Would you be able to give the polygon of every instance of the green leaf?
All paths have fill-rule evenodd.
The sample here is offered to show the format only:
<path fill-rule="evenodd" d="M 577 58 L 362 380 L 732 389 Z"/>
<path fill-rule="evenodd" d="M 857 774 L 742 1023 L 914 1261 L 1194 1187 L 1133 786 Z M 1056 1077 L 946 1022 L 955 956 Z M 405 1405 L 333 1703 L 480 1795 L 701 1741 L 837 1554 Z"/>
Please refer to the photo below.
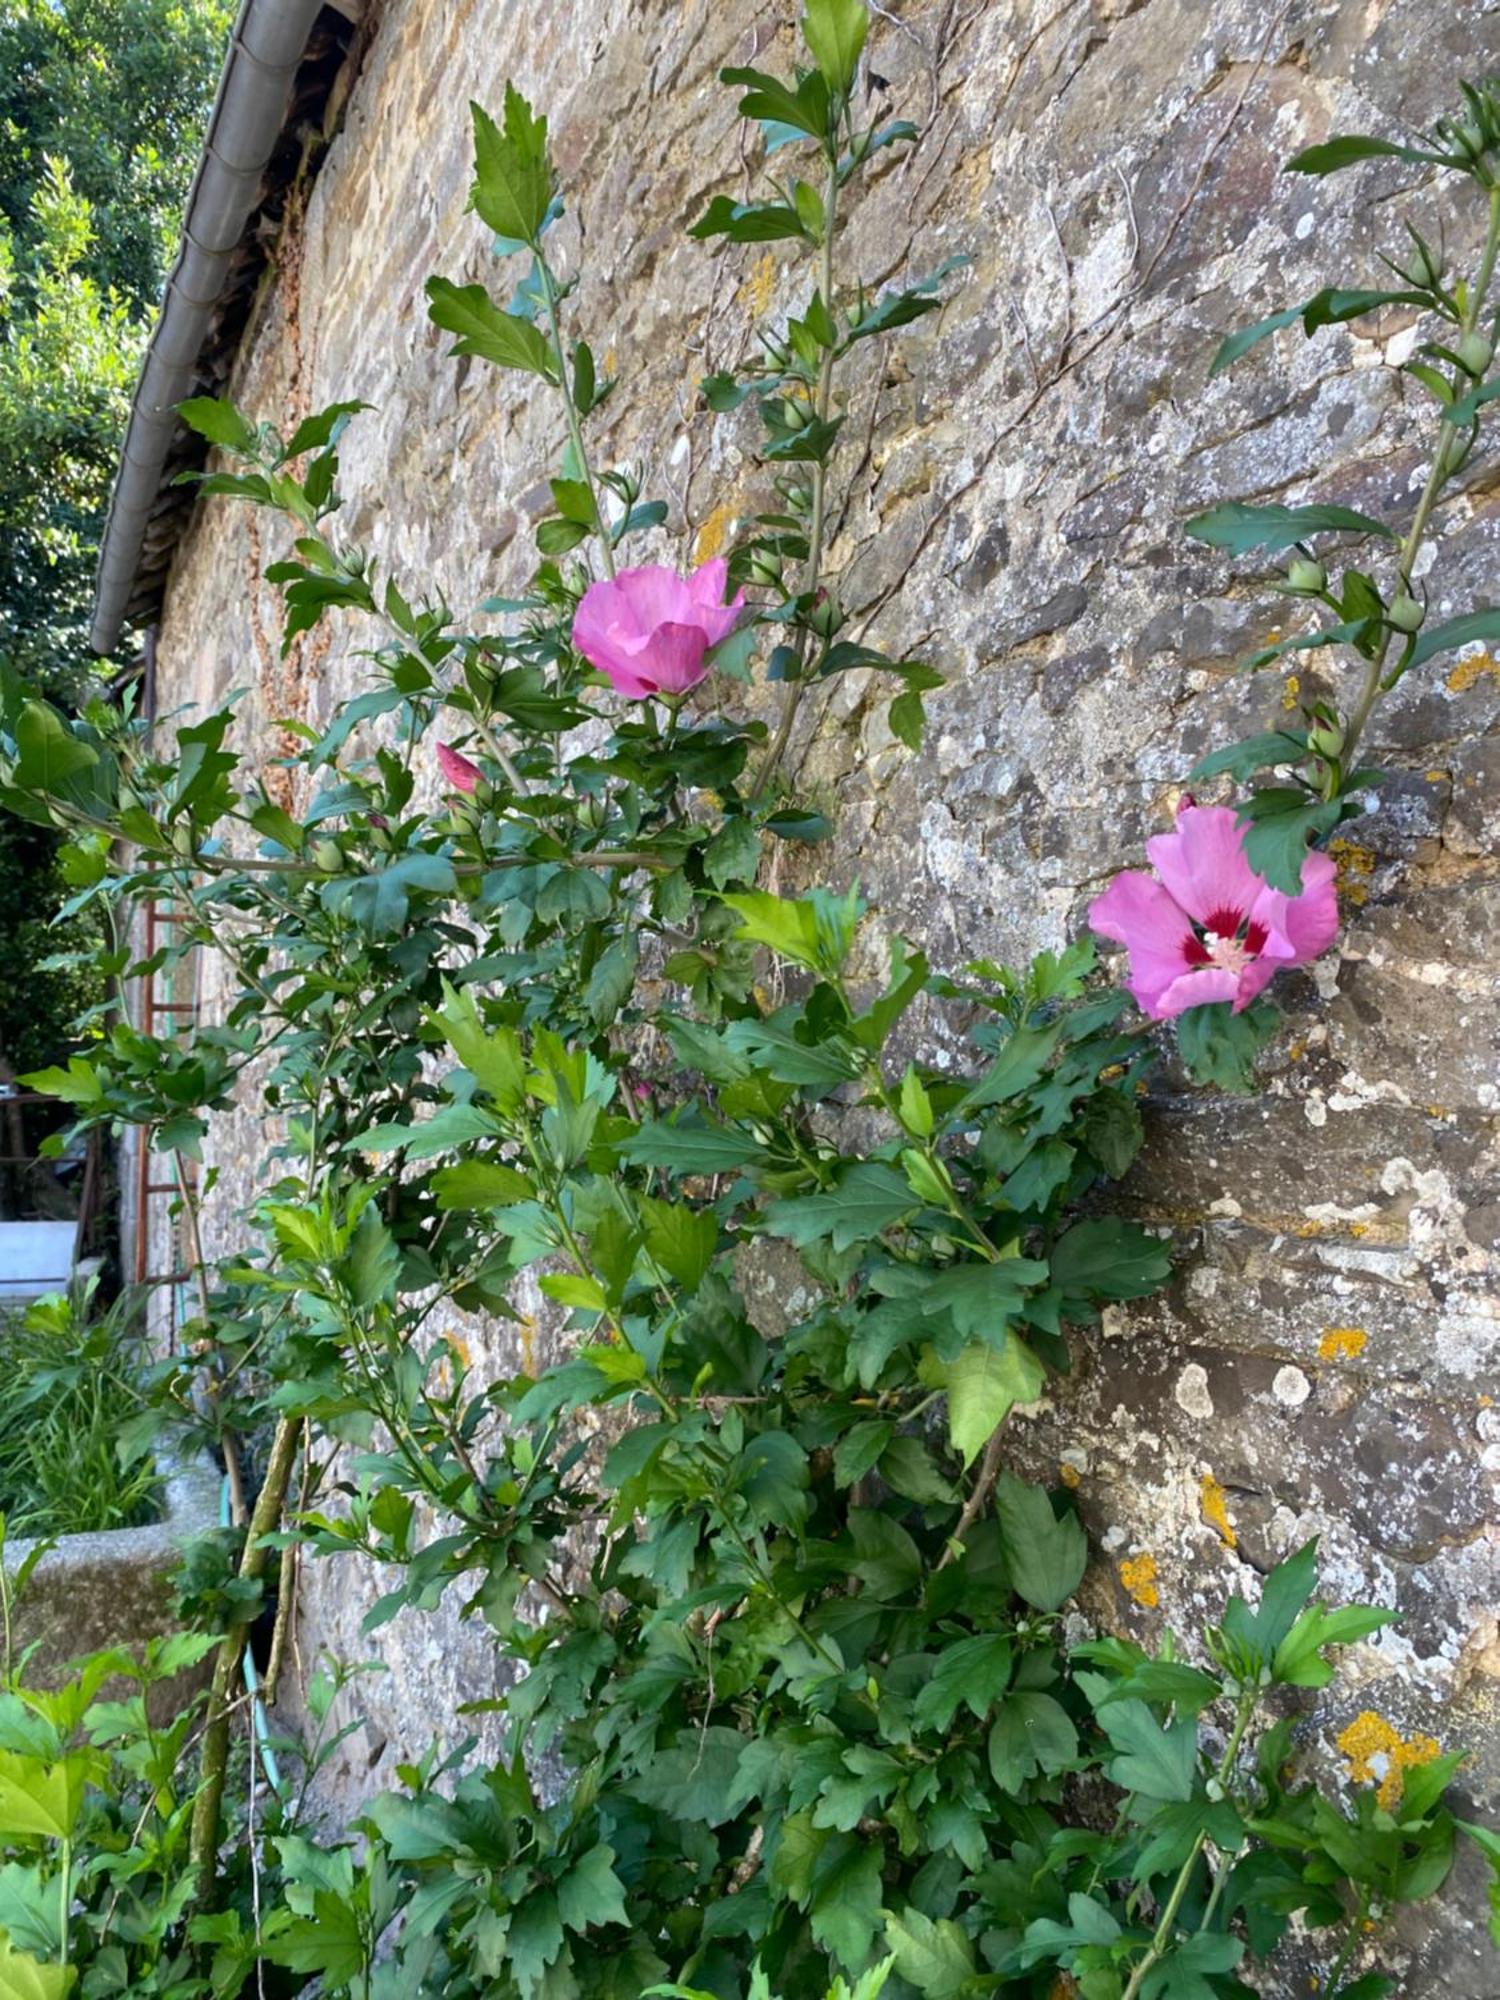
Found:
<path fill-rule="evenodd" d="M 1117 1753 L 1107 1766 L 1109 1778 L 1123 1789 L 1145 1798 L 1167 1802 L 1185 1802 L 1193 1798 L 1197 1764 L 1197 1725 L 1191 1717 L 1183 1717 L 1164 1727 L 1143 1702 L 1129 1700 L 1109 1704 L 1095 1712 Z"/>
<path fill-rule="evenodd" d="M 615 1851 L 607 1845 L 599 1844 L 587 1851 L 557 1886 L 558 1911 L 563 1925 L 570 1930 L 581 1932 L 592 1926 L 612 1924 L 628 1925 L 631 1921 L 624 1899 L 624 1887 L 614 1869 Z"/>
<path fill-rule="evenodd" d="M 499 236 L 536 247 L 552 198 L 552 177 L 547 158 L 547 118 L 537 116 L 512 84 L 506 83 L 502 127 L 477 104 L 472 104 L 476 172 L 470 202 L 480 217 Z"/>
<path fill-rule="evenodd" d="M 1500 608 L 1472 612 L 1447 622 L 1425 628 L 1419 633 L 1408 664 L 1408 670 L 1424 664 L 1437 654 L 1477 641 L 1491 642 L 1500 639 Z"/>
<path fill-rule="evenodd" d="M 1002 1705 L 988 1736 L 987 1751 L 990 1773 L 1001 1790 L 1012 1794 L 1039 1771 L 1050 1775 L 1064 1768 L 1078 1755 L 1077 1731 L 1063 1708 L 1050 1694 L 1023 1690 L 1009 1696 Z"/>
<path fill-rule="evenodd" d="M 863 908 L 856 891 L 842 897 L 818 890 L 800 898 L 783 898 L 762 890 L 727 893 L 722 900 L 741 917 L 737 935 L 748 941 L 763 944 L 813 970 L 831 974 L 841 970 L 851 948 Z"/>
<path fill-rule="evenodd" d="M 366 1309 L 394 1297 L 396 1281 L 401 1262 L 401 1252 L 374 1203 L 369 1203 L 363 1211 L 340 1270 L 356 1308 Z"/>
<path fill-rule="evenodd" d="M 1258 1607 L 1253 1613 L 1242 1596 L 1232 1596 L 1223 1619 L 1223 1631 L 1262 1665 L 1270 1666 L 1317 1584 L 1317 1537 L 1312 1538 L 1276 1567 L 1265 1578 Z"/>
<path fill-rule="evenodd" d="M 351 416 L 375 406 L 358 400 L 334 403 L 304 420 L 283 447 L 282 462 L 292 461 L 307 453 L 322 451 L 341 434 Z"/>
<path fill-rule="evenodd" d="M 1391 157 L 1446 166 L 1461 166 L 1465 163 L 1457 156 L 1362 135 L 1340 135 L 1328 141 L 1302 150 L 1286 163 L 1285 170 L 1310 175 L 1323 176 L 1371 158 Z"/>
<path fill-rule="evenodd" d="M 840 1440 L 833 1453 L 833 1468 L 836 1487 L 842 1488 L 850 1486 L 876 1465 L 894 1435 L 894 1425 L 880 1420 L 865 1420 L 853 1426 Z"/>
<path fill-rule="evenodd" d="M 869 14 L 863 0 L 808 0 L 802 28 L 808 48 L 832 94 L 847 95 L 853 85 L 869 28 Z"/>
<path fill-rule="evenodd" d="M 982 1722 L 1010 1684 L 1014 1652 L 1008 1637 L 999 1633 L 985 1633 L 945 1647 L 932 1674 L 918 1694 L 912 1710 L 913 1723 L 920 1729 L 948 1733 L 959 1708 L 966 1705 L 975 1718 Z"/>
<path fill-rule="evenodd" d="M 480 283 L 459 286 L 437 275 L 426 280 L 430 319 L 435 325 L 457 336 L 451 353 L 456 356 L 475 355 L 502 367 L 530 373 L 555 384 L 558 380 L 556 359 L 543 335 L 533 323 L 499 307 Z"/>
<path fill-rule="evenodd" d="M 1040 1361 L 1024 1343 L 1011 1334 L 1000 1348 L 981 1341 L 967 1346 L 949 1366 L 947 1373 L 947 1396 L 950 1440 L 967 1466 L 973 1462 L 1014 1406 L 1032 1403 L 1040 1395 L 1046 1375 Z"/>
<path fill-rule="evenodd" d="M 16 744 L 15 784 L 23 788 L 66 799 L 73 795 L 69 781 L 96 766 L 99 761 L 96 751 L 72 732 L 60 715 L 49 704 L 36 700 L 24 701 L 13 728 Z"/>
<path fill-rule="evenodd" d="M 551 1891 L 532 1887 L 510 1913 L 506 1933 L 506 1962 L 525 2000 L 543 1988 L 547 1969 L 559 1957 L 564 1943 L 558 1899 Z"/>
<path fill-rule="evenodd" d="M 1209 370 L 1210 379 L 1227 368 L 1259 342 L 1301 318 L 1303 308 L 1299 305 L 1278 312 L 1225 338 L 1217 349 Z"/>
<path fill-rule="evenodd" d="M 1236 1016 L 1229 1001 L 1193 1008 L 1178 1016 L 1177 1029 L 1180 1056 L 1195 1082 L 1214 1085 L 1233 1094 L 1250 1094 L 1256 1087 L 1255 1066 L 1258 1056 L 1274 1037 L 1281 1019 L 1273 1004 L 1260 1000 Z"/>
<path fill-rule="evenodd" d="M 680 1731 L 674 1742 L 656 1749 L 647 1768 L 631 1782 L 631 1791 L 644 1802 L 677 1819 L 718 1827 L 734 1816 L 739 1809 L 733 1802 L 733 1783 L 747 1739 L 734 1729 L 716 1725 Z"/>
<path fill-rule="evenodd" d="M 1452 399 L 1448 381 L 1434 370 L 1417 363 L 1407 363 L 1407 371 L 1420 379 L 1437 394 L 1441 391 L 1449 397 L 1440 420 L 1447 424 L 1467 425 L 1473 422 L 1483 407 L 1500 396 L 1500 378 L 1477 386 L 1461 398 Z"/>
<path fill-rule="evenodd" d="M 73 1991 L 78 1975 L 77 1967 L 46 1964 L 15 1948 L 4 1932 L 0 1930 L 0 2000 L 65 2000 Z"/>
<path fill-rule="evenodd" d="M 1278 730 L 1260 734 L 1223 748 L 1200 761 L 1191 771 L 1189 782 L 1202 782 L 1214 776 L 1226 773 L 1240 780 L 1246 780 L 1261 769 L 1298 764 L 1307 754 L 1307 732 Z"/>
<path fill-rule="evenodd" d="M 819 71 L 800 79 L 795 87 L 754 68 L 732 67 L 720 71 L 721 82 L 747 87 L 738 107 L 743 116 L 760 121 L 771 149 L 801 134 L 823 141 L 830 137 L 830 103 L 827 83 Z"/>
<path fill-rule="evenodd" d="M 722 890 L 732 881 L 750 882 L 754 880 L 760 857 L 761 843 L 759 832 L 748 819 L 733 817 L 726 820 L 703 850 L 705 872 L 716 889 Z"/>
<path fill-rule="evenodd" d="M 1102 1301 L 1122 1301 L 1146 1296 L 1158 1290 L 1172 1274 L 1169 1246 L 1139 1225 L 1115 1216 L 1089 1217 L 1073 1225 L 1054 1245 L 1050 1257 L 1052 1281 L 1063 1289 L 1065 1317 L 1090 1309 Z"/>
<path fill-rule="evenodd" d="M 1277 1683 L 1317 1688 L 1327 1685 L 1333 1677 L 1334 1667 L 1321 1656 L 1323 1648 L 1352 1643 L 1398 1621 L 1398 1612 L 1380 1607 L 1352 1606 L 1331 1610 L 1315 1604 L 1304 1611 L 1276 1649 L 1272 1665 L 1273 1678 Z"/>
<path fill-rule="evenodd" d="M 318 1888 L 313 1892 L 311 1913 L 298 1916 L 265 1945 L 266 1956 L 274 1963 L 302 1975 L 322 1975 L 326 1984 L 335 1990 L 350 1986 L 367 1968 L 368 1962 L 359 1917 L 348 1901 L 328 1888 Z"/>
<path fill-rule="evenodd" d="M 730 1172 L 766 1158 L 765 1150 L 755 1140 L 737 1131 L 711 1124 L 694 1114 L 684 1116 L 677 1122 L 649 1122 L 640 1126 L 621 1146 L 622 1157 L 633 1164 L 661 1168 L 674 1178 Z"/>
<path fill-rule="evenodd" d="M 996 1487 L 996 1503 L 1007 1566 L 1014 1589 L 1032 1608 L 1049 1612 L 1059 1610 L 1081 1582 L 1087 1562 L 1087 1539 L 1077 1516 L 1069 1509 L 1058 1519 L 1046 1492 L 1005 1472 Z"/>
<path fill-rule="evenodd" d="M 1307 336 L 1326 325 L 1343 323 L 1391 302 L 1424 306 L 1432 303 L 1425 292 L 1410 290 L 1349 290 L 1330 286 L 1301 304 L 1277 313 L 1224 339 L 1208 371 L 1212 378 L 1263 339 L 1300 318 Z"/>
<path fill-rule="evenodd" d="M 473 1212 L 507 1207 L 532 1199 L 536 1191 L 530 1181 L 516 1169 L 500 1162 L 470 1159 L 439 1170 L 432 1175 L 429 1185 L 439 1208 L 446 1212 Z"/>
<path fill-rule="evenodd" d="M 737 243 L 765 242 L 804 236 L 803 225 L 795 209 L 781 204 L 743 204 L 721 194 L 713 199 L 704 214 L 687 232 L 693 239 L 704 240 L 720 234 Z"/>
<path fill-rule="evenodd" d="M 880 1843 L 842 1835 L 842 1850 L 830 1865 L 825 1855 L 816 1873 L 809 1910 L 810 1926 L 814 1939 L 851 1973 L 861 1969 L 869 1955 L 881 1915 L 883 1849 Z"/>
<path fill-rule="evenodd" d="M 1327 834 L 1340 823 L 1343 808 L 1339 800 L 1321 801 L 1300 787 L 1261 787 L 1240 804 L 1238 816 L 1242 824 L 1248 822 L 1244 851 L 1251 868 L 1271 886 L 1288 895 L 1300 894 L 1304 862 L 1312 839 Z"/>
<path fill-rule="evenodd" d="M 720 1225 L 712 1210 L 691 1207 L 683 1203 L 659 1201 L 643 1196 L 638 1200 L 647 1251 L 655 1263 L 689 1293 L 696 1289 L 714 1258 Z"/>
<path fill-rule="evenodd" d="M 1324 531 L 1338 530 L 1395 539 L 1394 531 L 1372 517 L 1345 506 L 1330 504 L 1289 507 L 1279 505 L 1247 506 L 1236 503 L 1223 503 L 1187 521 L 1184 531 L 1192 537 L 1240 556 L 1260 546 L 1274 553 Z"/>
<path fill-rule="evenodd" d="M 965 1931 L 950 1918 L 932 1919 L 912 1905 L 899 1914 L 886 1910 L 885 1942 L 895 1959 L 897 1973 L 925 2000 L 954 2000 L 976 1972 L 973 1946 Z"/>
<path fill-rule="evenodd" d="M 254 456 L 258 441 L 256 430 L 227 399 L 204 396 L 186 400 L 177 406 L 177 414 L 187 426 L 213 444 L 245 456 Z"/>
<path fill-rule="evenodd" d="M 836 1187 L 821 1194 L 776 1201 L 766 1213 L 766 1228 L 770 1234 L 784 1237 L 801 1248 L 828 1239 L 839 1252 L 878 1238 L 883 1230 L 893 1227 L 911 1215 L 920 1205 L 903 1177 L 881 1162 L 861 1162 L 849 1169 Z"/>
<path fill-rule="evenodd" d="M 467 987 L 456 989 L 444 982 L 444 1005 L 433 1017 L 459 1061 L 504 1115 L 515 1113 L 525 1101 L 526 1066 L 518 1035 L 510 1026 L 489 1030 L 480 1018 L 474 993 Z"/>
<path fill-rule="evenodd" d="M 0 1839 L 35 1837 L 59 1840 L 72 1838 L 81 1811 L 87 1780 L 95 1764 L 93 1753 L 69 1753 L 56 1762 L 14 1751 L 0 1750 Z"/>

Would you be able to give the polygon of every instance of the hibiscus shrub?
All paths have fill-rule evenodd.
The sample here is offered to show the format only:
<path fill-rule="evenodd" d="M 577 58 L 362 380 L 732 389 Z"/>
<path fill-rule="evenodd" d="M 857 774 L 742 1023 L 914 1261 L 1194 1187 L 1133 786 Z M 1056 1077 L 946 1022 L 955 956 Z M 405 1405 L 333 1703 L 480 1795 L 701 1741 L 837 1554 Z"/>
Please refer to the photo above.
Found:
<path fill-rule="evenodd" d="M 813 268 L 802 305 L 754 368 L 704 385 L 715 410 L 757 401 L 769 497 L 726 555 L 689 574 L 634 558 L 668 517 L 634 468 L 599 463 L 594 421 L 608 387 L 569 317 L 546 124 L 512 88 L 498 123 L 477 110 L 475 197 L 511 295 L 432 280 L 431 314 L 458 346 L 556 400 L 567 442 L 529 587 L 465 620 L 340 535 L 338 448 L 358 406 L 336 403 L 286 435 L 215 399 L 184 410 L 221 453 L 203 488 L 287 517 L 292 551 L 267 573 L 284 591 L 287 644 L 336 613 L 373 635 L 371 685 L 297 737 L 275 798 L 239 749 L 229 709 L 160 732 L 101 710 L 76 724 L 21 698 L 4 715 L 6 800 L 68 832 L 83 901 L 173 904 L 168 958 L 211 947 L 228 969 L 225 1017 L 158 1039 L 121 1024 L 51 1082 L 86 1124 L 137 1124 L 157 1147 L 191 1160 L 234 1092 L 255 1088 L 274 1129 L 243 1243 L 213 1271 L 163 1382 L 163 1404 L 200 1444 L 260 1431 L 265 1467 L 233 1575 L 210 1585 L 218 1645 L 171 1944 L 182 1995 L 237 1992 L 253 1971 L 326 1994 L 628 2000 L 663 1978 L 696 1995 L 980 1995 L 1220 2000 L 1298 1924 L 1326 1942 L 1327 1993 L 1372 2000 L 1389 1982 L 1352 1973 L 1379 1918 L 1441 1886 L 1454 1845 L 1450 1755 L 1350 1799 L 1292 1769 L 1290 1699 L 1332 1677 L 1328 1649 L 1373 1638 L 1391 1613 L 1317 1602 L 1315 1548 L 1297 1548 L 1193 1646 L 1102 1636 L 1074 1609 L 1088 1554 L 1074 1499 L 1019 1478 L 1004 1425 L 1069 1367 L 1069 1331 L 1169 1280 L 1167 1245 L 1109 1199 L 1139 1151 L 1152 1036 L 1078 943 L 1019 972 L 983 963 L 936 975 L 913 943 L 873 936 L 855 891 L 776 896 L 755 885 L 775 844 L 804 872 L 829 829 L 781 780 L 805 689 L 846 670 L 891 675 L 896 734 L 917 741 L 932 670 L 850 640 L 825 542 L 840 445 L 839 365 L 860 342 L 940 309 L 940 273 L 873 298 L 839 267 L 837 221 L 873 160 L 917 136 L 903 121 L 864 123 L 856 82 L 869 20 L 861 0 L 808 0 L 801 69 L 727 72 L 777 169 L 768 201 L 712 200 L 694 235 L 801 244 Z M 490 1762 L 412 1753 L 342 1847 L 279 1841 L 285 1900 L 258 1916 L 221 1893 L 222 1798 L 247 1625 L 264 1602 L 275 1555 L 282 1635 L 298 1560 L 363 1560 L 386 1578 L 370 1629 L 455 1593 L 526 1675 L 493 1703 L 502 1752 Z M 1092 913 L 1131 952 L 1130 987 L 1151 1021 L 1244 1022 L 1273 971 L 1325 948 L 1337 918 L 1325 855 L 1271 882 L 1229 808 L 1191 805 Z M 472 1364 L 462 1314 L 515 1322 L 524 1366 L 498 1382 Z M 773 730 L 716 697 L 761 656 L 784 698 Z M 962 1057 L 923 1058 L 931 1011 L 952 1002 Z"/>

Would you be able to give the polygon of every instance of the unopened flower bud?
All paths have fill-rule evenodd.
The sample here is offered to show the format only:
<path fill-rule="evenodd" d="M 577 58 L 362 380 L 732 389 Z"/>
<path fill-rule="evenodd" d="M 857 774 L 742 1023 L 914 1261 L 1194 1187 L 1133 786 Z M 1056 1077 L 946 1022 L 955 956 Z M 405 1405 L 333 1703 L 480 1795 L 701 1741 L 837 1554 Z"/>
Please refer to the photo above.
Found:
<path fill-rule="evenodd" d="M 1310 730 L 1308 738 L 1308 748 L 1317 755 L 1329 760 L 1337 758 L 1343 750 L 1345 739 L 1344 729 L 1336 721 L 1317 725 Z"/>
<path fill-rule="evenodd" d="M 1494 344 L 1481 333 L 1475 331 L 1464 335 L 1456 350 L 1460 363 L 1468 374 L 1476 380 L 1483 377 L 1494 356 Z"/>
<path fill-rule="evenodd" d="M 1417 231 L 1413 230 L 1414 254 L 1404 274 L 1414 286 L 1425 288 L 1436 286 L 1442 278 L 1445 266 L 1441 253 L 1433 248 Z"/>
<path fill-rule="evenodd" d="M 1322 592 L 1327 582 L 1327 572 L 1322 562 L 1308 557 L 1298 557 L 1290 564 L 1287 576 L 1287 587 L 1296 594 L 1316 595 Z"/>
<path fill-rule="evenodd" d="M 351 544 L 343 553 L 341 558 L 342 566 L 349 575 L 358 577 L 363 575 L 367 562 L 366 552 L 359 544 Z"/>
<path fill-rule="evenodd" d="M 821 637 L 830 640 L 842 622 L 842 612 L 837 600 L 825 590 L 820 590 L 816 601 L 808 615 L 808 624 Z"/>
<path fill-rule="evenodd" d="M 1394 600 L 1385 614 L 1387 623 L 1396 630 L 1405 633 L 1414 633 L 1420 628 L 1425 616 L 1424 607 L 1406 592 L 1402 592 Z"/>
<path fill-rule="evenodd" d="M 760 585 L 779 588 L 783 582 L 780 561 L 770 554 L 757 552 L 751 559 L 749 570 L 751 580 Z"/>
<path fill-rule="evenodd" d="M 1485 135 L 1478 123 L 1472 119 L 1464 119 L 1454 128 L 1453 135 L 1455 145 L 1460 154 L 1476 164 L 1481 158 L 1485 150 Z"/>
<path fill-rule="evenodd" d="M 344 854 L 338 842 L 330 838 L 322 838 L 315 842 L 313 849 L 313 859 L 316 866 L 325 873 L 340 873 L 344 864 Z"/>

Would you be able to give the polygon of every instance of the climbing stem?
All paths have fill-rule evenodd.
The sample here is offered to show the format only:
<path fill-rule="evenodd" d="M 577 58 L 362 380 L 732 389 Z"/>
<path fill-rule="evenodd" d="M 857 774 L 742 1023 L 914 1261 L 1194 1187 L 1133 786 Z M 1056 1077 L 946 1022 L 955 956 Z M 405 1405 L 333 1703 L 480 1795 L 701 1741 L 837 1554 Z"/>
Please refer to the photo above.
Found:
<path fill-rule="evenodd" d="M 804 624 L 797 635 L 796 676 L 789 685 L 776 732 L 755 781 L 753 796 L 760 796 L 774 777 L 784 757 L 807 686 L 804 678 L 809 630 Z M 815 461 L 812 474 L 812 500 L 807 560 L 802 594 L 815 599 L 820 584 L 827 519 L 827 460 L 823 456 Z M 833 314 L 834 248 L 839 177 L 836 156 L 830 162 L 824 201 L 823 236 L 820 265 L 820 296 L 826 313 Z M 831 344 L 823 349 L 813 408 L 818 424 L 827 423 L 831 403 L 835 348 Z"/>
<path fill-rule="evenodd" d="M 600 505 L 597 485 L 584 441 L 580 417 L 575 398 L 573 377 L 569 368 L 562 334 L 556 281 L 542 252 L 537 249 L 536 262 L 543 289 L 554 357 L 556 361 L 572 447 L 589 494 L 605 570 L 612 581 L 616 574 L 614 551 L 608 526 Z"/>
<path fill-rule="evenodd" d="M 1164 1958 L 1171 1947 L 1177 1916 L 1190 1884 L 1193 1872 L 1207 1842 L 1207 1833 L 1199 1833 L 1182 1865 L 1145 1955 L 1135 1968 L 1121 2000 L 1135 2000 L 1152 1968 Z M 1241 1693 L 1234 1726 L 1216 1773 L 1220 1787 L 1226 1786 L 1232 1775 L 1239 1752 L 1256 1711 L 1258 1690 Z"/>
<path fill-rule="evenodd" d="M 1398 556 L 1397 571 L 1402 592 L 1410 596 L 1414 566 L 1442 490 L 1460 457 L 1452 448 L 1460 440 L 1457 426 L 1440 423 L 1439 438 L 1423 491 Z M 1344 771 L 1354 768 L 1354 754 L 1378 699 L 1401 678 L 1415 642 L 1414 634 L 1407 640 L 1402 661 L 1388 678 L 1385 674 L 1385 648 L 1368 664 L 1360 694 L 1352 710 L 1340 756 Z M 1455 344 L 1459 345 L 1478 328 L 1500 253 L 1500 184 L 1489 192 L 1489 220 L 1479 266 L 1464 303 Z"/>
<path fill-rule="evenodd" d="M 233 1704 L 232 1692 L 239 1674 L 248 1637 L 248 1624 L 237 1621 L 219 1645 L 211 1684 L 203 1742 L 200 1783 L 194 1806 L 190 1838 L 190 1864 L 195 1880 L 194 1900 L 201 1911 L 211 1908 L 214 1897 Z M 265 1475 L 248 1526 L 238 1574 L 241 1582 L 258 1582 L 270 1555 L 264 1541 L 279 1525 L 302 1432 L 301 1418 L 282 1418 L 276 1429 Z"/>

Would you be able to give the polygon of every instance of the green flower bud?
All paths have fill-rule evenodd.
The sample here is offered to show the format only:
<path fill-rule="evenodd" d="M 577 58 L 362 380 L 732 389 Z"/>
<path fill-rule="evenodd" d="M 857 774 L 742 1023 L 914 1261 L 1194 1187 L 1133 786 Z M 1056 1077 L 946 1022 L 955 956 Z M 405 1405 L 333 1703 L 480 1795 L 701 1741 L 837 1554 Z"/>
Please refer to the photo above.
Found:
<path fill-rule="evenodd" d="M 1289 566 L 1287 577 L 1288 589 L 1297 594 L 1315 595 L 1322 592 L 1327 583 L 1327 572 L 1322 562 L 1311 558 L 1297 557 Z"/>
<path fill-rule="evenodd" d="M 1401 592 L 1386 610 L 1386 622 L 1397 631 L 1410 634 L 1416 632 L 1424 622 L 1425 614 L 1423 606 L 1407 593 Z"/>
<path fill-rule="evenodd" d="M 1330 760 L 1337 758 L 1344 747 L 1345 737 L 1342 727 L 1337 722 L 1320 724 L 1310 730 L 1308 740 L 1309 749 L 1317 755 Z"/>
<path fill-rule="evenodd" d="M 772 555 L 759 552 L 753 556 L 749 566 L 750 581 L 767 587 L 780 588 L 782 584 L 782 572 L 779 560 Z"/>
<path fill-rule="evenodd" d="M 1464 157 L 1476 163 L 1481 159 L 1486 147 L 1485 135 L 1479 124 L 1473 118 L 1464 120 L 1454 127 L 1453 135 L 1456 148 Z"/>
<path fill-rule="evenodd" d="M 1442 278 L 1445 266 L 1441 253 L 1433 248 L 1417 231 L 1408 225 L 1415 247 L 1412 259 L 1404 274 L 1414 286 L 1425 288 L 1436 286 Z"/>
<path fill-rule="evenodd" d="M 340 872 L 344 865 L 344 853 L 338 842 L 330 838 L 324 837 L 315 842 L 313 849 L 313 859 L 316 866 L 322 871 L 332 874 Z"/>
<path fill-rule="evenodd" d="M 1467 373 L 1476 380 L 1483 377 L 1494 355 L 1494 343 L 1481 333 L 1474 331 L 1465 335 L 1460 342 L 1456 351 L 1460 362 Z"/>
<path fill-rule="evenodd" d="M 343 553 L 340 560 L 346 573 L 354 577 L 363 576 L 367 563 L 367 556 L 361 545 L 351 544 Z"/>

